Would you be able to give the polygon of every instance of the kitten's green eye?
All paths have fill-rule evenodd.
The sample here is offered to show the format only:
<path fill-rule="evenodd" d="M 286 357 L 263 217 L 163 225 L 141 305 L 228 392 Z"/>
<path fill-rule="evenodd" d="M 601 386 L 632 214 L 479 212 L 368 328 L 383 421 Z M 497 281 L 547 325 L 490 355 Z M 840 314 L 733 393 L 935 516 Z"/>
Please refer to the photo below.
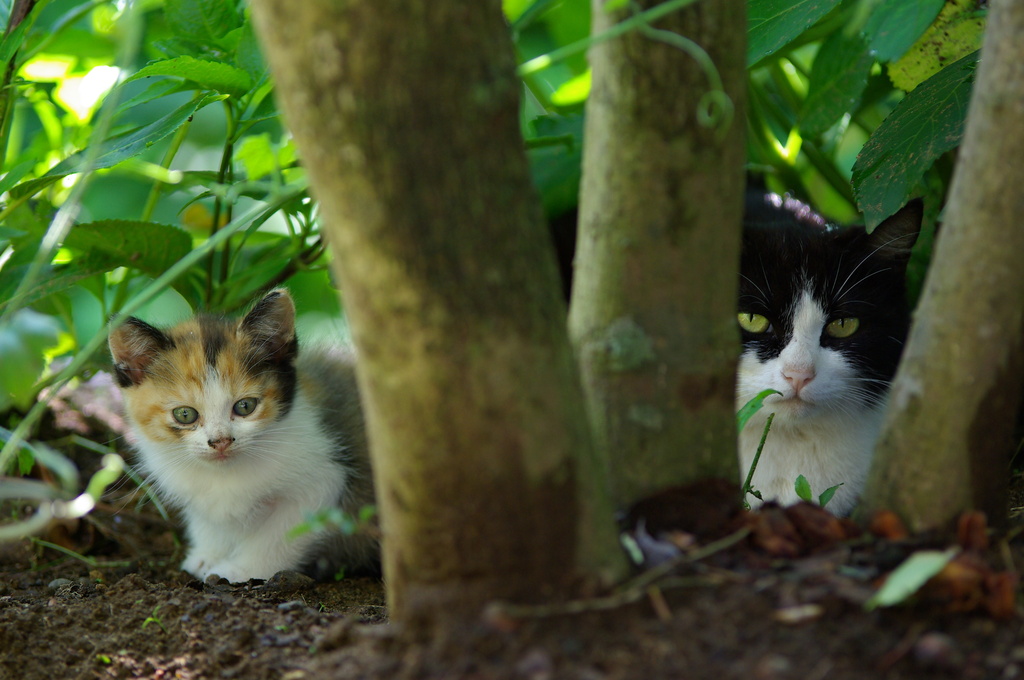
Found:
<path fill-rule="evenodd" d="M 859 328 L 859 319 L 854 317 L 836 319 L 828 323 L 825 329 L 826 333 L 831 337 L 841 339 L 851 337 Z"/>
<path fill-rule="evenodd" d="M 244 417 L 250 415 L 255 409 L 258 403 L 258 399 L 254 398 L 243 398 L 235 403 L 233 407 L 233 412 L 237 415 Z"/>
<path fill-rule="evenodd" d="M 172 410 L 172 415 L 178 423 L 186 425 L 194 423 L 198 418 L 199 415 L 197 410 L 191 407 L 178 407 Z"/>
<path fill-rule="evenodd" d="M 758 334 L 766 332 L 770 326 L 769 320 L 764 315 L 742 312 L 737 317 L 741 328 L 745 331 L 752 333 Z"/>

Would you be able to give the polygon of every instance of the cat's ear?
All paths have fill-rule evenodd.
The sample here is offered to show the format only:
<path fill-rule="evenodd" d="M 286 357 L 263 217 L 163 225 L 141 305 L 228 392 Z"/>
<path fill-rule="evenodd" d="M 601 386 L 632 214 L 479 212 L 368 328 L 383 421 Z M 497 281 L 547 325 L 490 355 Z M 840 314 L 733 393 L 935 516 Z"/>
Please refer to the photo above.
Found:
<path fill-rule="evenodd" d="M 893 215 L 882 222 L 869 234 L 869 242 L 878 254 L 889 257 L 895 260 L 905 262 L 910 258 L 912 247 L 916 241 L 922 225 L 923 213 L 923 201 L 918 197 L 909 202 Z"/>
<path fill-rule="evenodd" d="M 135 317 L 130 317 L 124 323 L 111 331 L 108 342 L 114 365 L 116 381 L 120 387 L 125 388 L 140 384 L 144 380 L 147 368 L 159 353 L 173 347 L 173 341 L 160 330 Z"/>
<path fill-rule="evenodd" d="M 297 341 L 295 331 L 295 307 L 290 295 L 286 289 L 276 289 L 271 291 L 256 303 L 250 312 L 242 321 L 240 327 L 241 332 L 251 337 L 260 353 L 273 360 L 278 361 L 294 357 L 297 352 Z"/>

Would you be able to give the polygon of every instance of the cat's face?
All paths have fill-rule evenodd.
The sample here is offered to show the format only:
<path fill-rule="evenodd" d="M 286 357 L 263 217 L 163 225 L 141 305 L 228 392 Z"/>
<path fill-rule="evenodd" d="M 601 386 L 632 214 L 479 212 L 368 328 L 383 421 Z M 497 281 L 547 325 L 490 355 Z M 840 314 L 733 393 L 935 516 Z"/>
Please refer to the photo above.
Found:
<path fill-rule="evenodd" d="M 260 301 L 249 315 L 239 322 L 200 316 L 163 331 L 133 318 L 112 332 L 110 342 L 118 383 L 122 389 L 129 417 L 138 433 L 169 459 L 185 465 L 197 460 L 214 465 L 227 465 L 244 458 L 271 454 L 260 450 L 259 442 L 262 434 L 286 415 L 294 399 L 295 379 L 294 359 L 297 349 L 294 331 L 294 306 L 285 292 L 276 290 Z"/>
<path fill-rule="evenodd" d="M 738 371 L 737 404 L 741 406 L 764 389 L 773 389 L 782 393 L 766 400 L 766 409 L 776 413 L 776 425 L 803 423 L 821 417 L 851 415 L 879 403 L 895 372 L 909 323 L 904 280 L 907 257 L 920 229 L 920 204 L 909 205 L 869 234 L 859 227 L 844 229 L 826 228 L 817 216 L 778 204 L 749 208 L 744 237 L 738 314 L 743 346 Z"/>

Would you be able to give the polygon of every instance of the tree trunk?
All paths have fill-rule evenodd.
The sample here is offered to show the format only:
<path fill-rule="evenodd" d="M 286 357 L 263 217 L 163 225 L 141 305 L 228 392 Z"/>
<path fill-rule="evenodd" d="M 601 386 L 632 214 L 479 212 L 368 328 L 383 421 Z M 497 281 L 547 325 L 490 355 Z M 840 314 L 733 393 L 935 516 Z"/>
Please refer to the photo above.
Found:
<path fill-rule="evenodd" d="M 745 1 L 697 3 L 656 23 L 661 33 L 635 32 L 591 48 L 593 86 L 587 108 L 579 234 L 570 322 L 599 448 L 608 452 L 612 465 L 613 496 L 619 505 L 628 504 L 667 486 L 712 477 L 737 478 L 734 387 L 738 340 L 735 313 L 744 183 Z M 712 87 L 700 64 L 677 46 L 664 42 L 665 30 L 689 37 L 704 48 L 719 71 L 734 111 L 730 119 L 710 128 L 698 116 Z M 596 35 L 625 15 L 605 12 L 605 0 L 593 0 L 593 30 Z M 644 8 L 658 3 L 644 0 Z"/>
<path fill-rule="evenodd" d="M 981 508 L 996 522 L 1005 521 L 1009 463 L 1024 366 L 1024 270 L 1019 261 L 1024 248 L 1024 233 L 1019 224 L 1024 208 L 1024 83 L 1024 4 L 1010 0 L 992 0 L 984 47 L 943 225 L 902 362 L 892 387 L 890 406 L 865 494 L 863 511 L 889 508 L 899 513 L 914 531 L 943 526 L 966 508 Z"/>
<path fill-rule="evenodd" d="M 277 83 L 277 92 L 318 199 L 359 356 L 358 370 L 368 425 L 384 539 L 383 561 L 392 618 L 413 632 L 455 630 L 473 621 L 490 599 L 537 600 L 566 594 L 583 580 L 604 579 L 624 568 L 608 500 L 605 466 L 593 453 L 581 390 L 564 324 L 565 314 L 554 257 L 530 180 L 518 124 L 519 89 L 510 38 L 498 3 L 435 2 L 409 3 L 398 0 L 253 0 L 253 14 Z"/>

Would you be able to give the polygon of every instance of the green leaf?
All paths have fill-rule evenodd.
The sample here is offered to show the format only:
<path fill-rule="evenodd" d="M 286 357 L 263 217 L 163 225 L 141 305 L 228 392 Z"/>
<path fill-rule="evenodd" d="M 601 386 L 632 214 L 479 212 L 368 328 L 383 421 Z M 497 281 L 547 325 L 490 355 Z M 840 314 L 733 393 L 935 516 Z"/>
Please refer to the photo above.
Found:
<path fill-rule="evenodd" d="M 946 0 L 918 0 L 911 2 L 904 0 L 881 0 L 872 12 L 865 25 L 865 31 L 872 50 L 879 62 L 885 62 L 901 58 L 930 26 L 944 6 Z"/>
<path fill-rule="evenodd" d="M 857 201 L 870 229 L 898 210 L 906 201 L 914 186 L 938 157 L 958 145 L 962 137 L 978 54 L 974 53 L 947 67 L 909 93 L 873 133 L 865 144 L 853 168 L 852 182 Z"/>
<path fill-rule="evenodd" d="M 246 93 L 252 86 L 252 80 L 247 72 L 228 64 L 200 59 L 189 56 L 181 56 L 158 61 L 145 66 L 125 81 L 127 82 L 153 76 L 170 76 L 186 80 L 198 85 L 200 89 L 210 90 L 229 95 L 240 96 Z"/>
<path fill-rule="evenodd" d="M 8 322 L 0 325 L 0 356 L 3 360 L 0 364 L 0 414 L 13 406 L 23 410 L 29 407 L 35 399 L 36 393 L 35 387 L 46 365 L 45 351 L 58 343 L 60 326 L 54 318 L 28 309 L 22 309 L 15 313 Z"/>
<path fill-rule="evenodd" d="M 240 30 L 241 34 L 239 42 L 235 52 L 235 59 L 236 65 L 245 71 L 255 84 L 260 82 L 266 74 L 268 70 L 250 22 L 247 20 Z"/>
<path fill-rule="evenodd" d="M 214 43 L 241 24 L 240 18 L 231 0 L 166 0 L 164 7 L 168 22 L 177 34 L 207 43 Z"/>
<path fill-rule="evenodd" d="M 820 494 L 818 500 L 820 507 L 825 507 L 831 500 L 837 491 L 844 484 L 842 483 L 830 487 Z"/>
<path fill-rule="evenodd" d="M 870 611 L 878 607 L 887 607 L 902 603 L 916 592 L 930 579 L 939 573 L 959 552 L 959 548 L 955 547 L 942 551 L 919 551 L 913 554 L 891 573 L 882 586 L 865 604 L 865 609 Z"/>
<path fill-rule="evenodd" d="M 276 171 L 277 167 L 276 155 L 271 142 L 269 134 L 264 133 L 257 135 L 251 135 L 244 138 L 238 146 L 235 155 L 245 168 L 247 179 L 254 181 L 267 176 Z"/>
<path fill-rule="evenodd" d="M 737 414 L 737 429 L 741 432 L 752 416 L 758 412 L 762 408 L 764 399 L 773 394 L 781 394 L 781 392 L 771 389 L 766 389 L 749 401 L 741 408 Z"/>
<path fill-rule="evenodd" d="M 151 222 L 120 220 L 106 220 L 75 225 L 63 244 L 67 247 L 97 256 L 102 255 L 110 259 L 111 267 L 122 266 L 134 268 L 153 276 L 159 276 L 191 250 L 192 240 L 186 232 L 175 226 Z"/>
<path fill-rule="evenodd" d="M 41 270 L 38 283 L 22 293 L 18 298 L 13 296 L 20 282 L 28 272 L 30 265 L 6 266 L 0 273 L 0 314 L 8 307 L 27 307 L 53 294 L 64 291 L 85 279 L 112 270 L 108 258 L 87 256 L 75 259 L 69 263 L 55 266 L 49 264 Z"/>
<path fill-rule="evenodd" d="M 751 66 L 784 47 L 840 4 L 840 0 L 749 0 L 748 5 L 748 35 L 747 66 Z"/>
<path fill-rule="evenodd" d="M 7 171 L 0 183 L 0 194 L 7 192 L 16 184 L 36 165 L 36 159 L 30 159 L 19 164 Z"/>
<path fill-rule="evenodd" d="M 888 64 L 888 75 L 895 86 L 909 92 L 951 63 L 977 51 L 981 46 L 985 23 L 985 12 L 979 12 L 976 0 L 948 0 L 936 20 L 928 29 L 899 60 Z"/>
<path fill-rule="evenodd" d="M 160 140 L 172 134 L 182 125 L 199 109 L 212 102 L 223 99 L 223 95 L 208 95 L 184 104 L 163 117 L 133 131 L 117 135 L 103 142 L 91 165 L 87 168 L 91 153 L 87 150 L 76 152 L 53 167 L 43 177 L 22 183 L 12 190 L 12 195 L 21 196 L 33 194 L 69 175 L 90 169 L 101 169 L 111 167 L 129 158 L 139 155 Z"/>
<path fill-rule="evenodd" d="M 799 475 L 795 481 L 794 488 L 798 497 L 804 501 L 811 502 L 813 496 L 810 484 L 804 475 Z"/>
<path fill-rule="evenodd" d="M 551 115 L 537 118 L 531 124 L 534 134 L 528 140 L 528 155 L 532 178 L 541 195 L 546 215 L 560 215 L 577 206 L 580 182 L 582 154 L 583 116 L 578 114 L 570 116 Z"/>
<path fill-rule="evenodd" d="M 849 35 L 841 30 L 834 33 L 823 42 L 815 58 L 809 79 L 808 92 L 800 114 L 800 126 L 805 135 L 817 135 L 823 133 L 836 122 L 848 111 L 854 109 L 864 90 L 874 61 L 864 41 L 859 34 Z"/>

